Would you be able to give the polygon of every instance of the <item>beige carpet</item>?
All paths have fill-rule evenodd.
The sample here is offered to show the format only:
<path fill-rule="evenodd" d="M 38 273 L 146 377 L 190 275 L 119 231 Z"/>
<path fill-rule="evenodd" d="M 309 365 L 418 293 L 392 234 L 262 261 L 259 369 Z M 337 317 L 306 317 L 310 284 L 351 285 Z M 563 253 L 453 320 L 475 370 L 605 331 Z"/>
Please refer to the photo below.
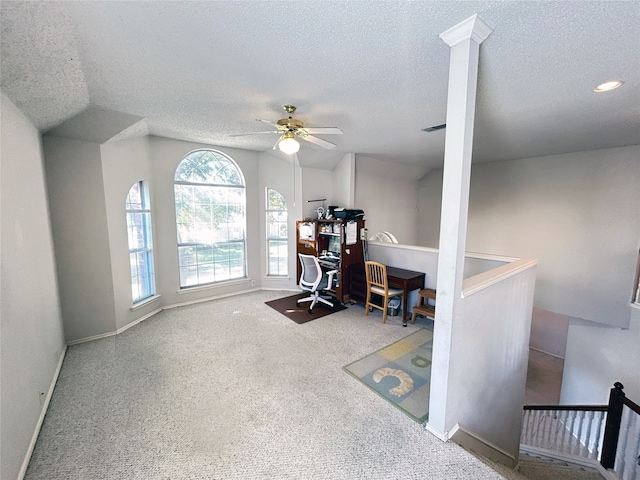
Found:
<path fill-rule="evenodd" d="M 392 317 L 383 325 L 379 315 L 365 316 L 363 307 L 355 306 L 299 326 L 263 303 L 284 296 L 288 292 L 257 292 L 205 303 L 166 310 L 119 335 L 69 347 L 51 403 L 26 474 L 26 480 L 181 479 L 403 479 L 519 479 L 526 478 L 501 466 L 500 471 L 454 444 L 439 441 L 418 424 L 343 371 L 341 367 L 419 330 L 417 326 L 402 327 L 401 317 Z"/>

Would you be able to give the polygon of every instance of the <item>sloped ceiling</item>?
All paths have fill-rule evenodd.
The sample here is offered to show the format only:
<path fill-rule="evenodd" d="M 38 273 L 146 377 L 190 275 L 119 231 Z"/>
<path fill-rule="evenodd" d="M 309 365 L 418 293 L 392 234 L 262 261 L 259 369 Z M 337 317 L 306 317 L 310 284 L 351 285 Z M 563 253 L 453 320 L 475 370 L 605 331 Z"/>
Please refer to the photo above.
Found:
<path fill-rule="evenodd" d="M 266 130 L 256 119 L 276 120 L 284 116 L 282 105 L 293 102 L 306 126 L 340 126 L 345 135 L 324 138 L 338 145 L 331 152 L 305 142 L 298 156 L 302 165 L 330 169 L 347 152 L 427 170 L 442 165 L 445 131 L 426 133 L 421 129 L 446 122 L 449 50 L 438 34 L 476 13 L 495 30 L 481 47 L 473 162 L 531 157 L 636 144 L 640 144 L 640 1 L 368 1 L 282 1 L 142 2 L 94 1 L 14 2 L 0 1 L 0 89 L 44 132 L 101 142 L 133 135 L 149 134 L 259 151 L 271 150 L 278 136 L 273 134 L 237 137 L 229 135 Z M 613 78 L 626 82 L 617 90 L 599 94 L 592 92 L 595 86 Z"/>

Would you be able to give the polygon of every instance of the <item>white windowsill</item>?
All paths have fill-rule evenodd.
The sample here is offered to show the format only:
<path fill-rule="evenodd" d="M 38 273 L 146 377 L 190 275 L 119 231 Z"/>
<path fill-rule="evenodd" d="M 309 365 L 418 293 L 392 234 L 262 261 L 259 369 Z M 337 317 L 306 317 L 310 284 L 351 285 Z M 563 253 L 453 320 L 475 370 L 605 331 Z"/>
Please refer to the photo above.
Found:
<path fill-rule="evenodd" d="M 155 301 L 161 297 L 160 295 L 155 295 L 153 296 L 148 298 L 130 307 L 130 310 L 133 311 L 137 310 Z"/>
<path fill-rule="evenodd" d="M 200 286 L 186 287 L 177 290 L 177 295 L 186 294 L 194 292 L 208 290 L 217 289 L 228 286 L 235 285 L 247 284 L 253 287 L 251 278 L 246 278 L 237 279 L 216 283 L 212 283 Z"/>

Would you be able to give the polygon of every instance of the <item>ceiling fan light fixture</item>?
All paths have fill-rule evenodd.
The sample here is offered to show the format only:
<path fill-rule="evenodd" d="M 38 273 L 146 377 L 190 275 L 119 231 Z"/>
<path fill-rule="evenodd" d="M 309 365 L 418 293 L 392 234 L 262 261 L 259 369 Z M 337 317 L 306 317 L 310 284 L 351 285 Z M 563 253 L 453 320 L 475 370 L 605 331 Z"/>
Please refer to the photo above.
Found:
<path fill-rule="evenodd" d="M 610 81 L 601 84 L 597 86 L 594 90 L 596 92 L 603 92 L 612 90 L 621 86 L 624 82 L 620 81 Z"/>
<path fill-rule="evenodd" d="M 291 155 L 298 152 L 300 148 L 299 142 L 294 138 L 294 134 L 291 132 L 286 132 L 283 137 L 278 144 L 279 150 L 288 155 Z"/>

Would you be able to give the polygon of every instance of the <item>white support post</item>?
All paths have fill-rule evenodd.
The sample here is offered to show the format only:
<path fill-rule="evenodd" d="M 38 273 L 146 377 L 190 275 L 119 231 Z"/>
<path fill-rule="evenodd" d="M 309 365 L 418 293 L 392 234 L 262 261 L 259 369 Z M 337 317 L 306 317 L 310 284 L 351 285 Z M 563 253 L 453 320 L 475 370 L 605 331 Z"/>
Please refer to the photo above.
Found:
<path fill-rule="evenodd" d="M 448 411 L 451 396 L 455 395 L 459 387 L 450 377 L 452 345 L 455 341 L 454 328 L 461 300 L 465 253 L 471 164 L 479 51 L 480 44 L 493 30 L 475 15 L 439 35 L 451 47 L 447 106 L 445 150 L 437 283 L 438 294 L 435 326 L 428 429 L 441 438 L 448 439 L 448 432 L 456 423 L 456 418 L 449 418 Z"/>

